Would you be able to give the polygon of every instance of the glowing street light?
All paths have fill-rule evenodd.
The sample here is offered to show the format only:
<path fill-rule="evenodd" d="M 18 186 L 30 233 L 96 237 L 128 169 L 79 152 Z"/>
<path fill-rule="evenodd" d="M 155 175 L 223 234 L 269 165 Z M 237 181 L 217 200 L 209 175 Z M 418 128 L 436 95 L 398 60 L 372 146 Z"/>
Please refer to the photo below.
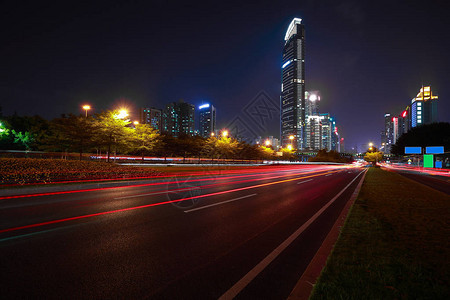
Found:
<path fill-rule="evenodd" d="M 213 132 L 211 132 L 211 137 L 214 137 L 215 135 L 215 133 Z"/>
<path fill-rule="evenodd" d="M 271 142 L 270 144 L 270 140 L 266 140 L 265 143 L 266 146 L 270 146 Z"/>
<path fill-rule="evenodd" d="M 119 114 L 115 116 L 119 119 L 125 119 L 128 115 L 128 111 L 124 109 L 120 109 L 122 110 L 119 110 Z"/>
<path fill-rule="evenodd" d="M 225 137 L 229 136 L 228 135 L 228 131 L 226 130 L 225 130 L 222 132 L 222 136 Z"/>
<path fill-rule="evenodd" d="M 82 108 L 84 109 L 86 113 L 86 118 L 88 115 L 88 110 L 92 109 L 91 108 L 90 105 L 83 105 Z"/>
<path fill-rule="evenodd" d="M 133 123 L 134 125 L 138 125 L 140 123 L 138 121 L 134 121 Z"/>
<path fill-rule="evenodd" d="M 373 143 L 371 141 L 369 144 L 369 147 L 372 147 L 373 145 Z"/>
<path fill-rule="evenodd" d="M 292 150 L 292 146 L 293 145 L 289 144 L 288 143 L 287 148 L 290 152 Z"/>
<path fill-rule="evenodd" d="M 291 141 L 294 139 L 294 135 L 290 135 L 289 138 Z"/>

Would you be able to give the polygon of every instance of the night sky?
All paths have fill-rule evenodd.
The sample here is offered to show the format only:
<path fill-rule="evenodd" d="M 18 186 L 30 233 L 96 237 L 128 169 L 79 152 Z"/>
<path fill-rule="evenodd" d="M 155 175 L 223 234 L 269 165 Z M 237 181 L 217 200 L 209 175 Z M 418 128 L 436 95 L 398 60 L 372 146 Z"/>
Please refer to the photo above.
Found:
<path fill-rule="evenodd" d="M 372 141 L 379 145 L 385 112 L 400 113 L 418 92 L 422 84 L 430 85 L 439 96 L 439 109 L 440 121 L 450 121 L 450 33 L 450 23 L 447 9 L 438 1 L 296 1 L 247 2 L 241 1 L 180 2 L 166 1 L 106 1 L 102 2 L 68 1 L 1 1 L 0 85 L 2 114 L 39 115 L 51 120 L 63 113 L 81 113 L 81 104 L 90 103 L 96 112 L 126 105 L 137 116 L 138 107 L 147 106 L 163 107 L 167 103 L 181 99 L 197 105 L 207 100 L 217 107 L 218 127 L 225 126 L 262 91 L 279 104 L 283 39 L 289 24 L 294 17 L 302 18 L 306 29 L 306 90 L 320 90 L 322 97 L 319 110 L 335 116 L 347 149 Z M 279 136 L 279 115 L 266 124 L 263 134 Z"/>

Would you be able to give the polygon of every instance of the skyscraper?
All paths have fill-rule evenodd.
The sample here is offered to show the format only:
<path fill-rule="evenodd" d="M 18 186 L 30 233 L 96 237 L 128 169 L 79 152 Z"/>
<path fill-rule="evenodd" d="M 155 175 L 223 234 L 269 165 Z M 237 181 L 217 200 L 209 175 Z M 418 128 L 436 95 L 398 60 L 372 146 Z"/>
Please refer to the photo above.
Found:
<path fill-rule="evenodd" d="M 211 133 L 214 133 L 216 128 L 216 110 L 214 106 L 208 103 L 204 104 L 203 104 L 198 107 L 199 111 L 199 134 L 203 137 L 207 138 L 211 136 Z"/>
<path fill-rule="evenodd" d="M 385 113 L 384 118 L 384 131 L 382 132 L 381 145 L 383 145 L 386 153 L 390 153 L 390 150 L 391 146 L 394 142 L 393 122 L 392 117 L 390 113 Z"/>
<path fill-rule="evenodd" d="M 437 102 L 438 96 L 432 94 L 431 88 L 430 86 L 422 87 L 416 97 L 412 99 L 411 104 L 411 127 L 419 126 L 425 124 L 433 123 L 438 121 L 437 110 Z"/>
<path fill-rule="evenodd" d="M 181 134 L 194 135 L 195 115 L 195 105 L 187 103 L 182 100 L 178 102 L 174 102 L 167 104 L 163 112 L 163 131 L 167 133 L 171 134 L 175 137 L 179 137 Z"/>
<path fill-rule="evenodd" d="M 282 75 L 281 94 L 280 99 L 281 143 L 283 148 L 292 143 L 293 147 L 301 150 L 305 148 L 306 144 L 305 135 L 305 125 L 306 121 L 305 112 L 305 61 L 304 48 L 305 30 L 300 18 L 294 18 L 289 26 L 285 36 L 285 44 L 283 49 L 282 68 Z M 294 136 L 293 142 L 288 138 Z"/>
<path fill-rule="evenodd" d="M 322 120 L 324 119 L 319 117 L 318 106 L 320 99 L 320 93 L 317 91 L 306 91 L 305 94 L 305 139 L 305 148 L 309 150 L 319 150 L 323 148 L 322 141 Z"/>
<path fill-rule="evenodd" d="M 161 132 L 162 124 L 162 112 L 160 109 L 152 108 L 141 108 L 140 111 L 140 118 L 139 120 L 141 124 L 150 124 L 153 128 L 159 132 Z"/>
<path fill-rule="evenodd" d="M 333 119 L 331 118 L 329 113 L 319 113 L 322 125 L 322 147 L 320 147 L 329 151 L 332 150 L 332 137 Z"/>

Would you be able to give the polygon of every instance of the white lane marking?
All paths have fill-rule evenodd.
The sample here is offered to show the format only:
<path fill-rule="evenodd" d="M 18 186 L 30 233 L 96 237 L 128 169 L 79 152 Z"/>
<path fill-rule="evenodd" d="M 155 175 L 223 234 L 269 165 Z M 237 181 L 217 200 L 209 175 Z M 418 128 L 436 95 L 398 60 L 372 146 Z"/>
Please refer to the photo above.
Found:
<path fill-rule="evenodd" d="M 259 263 L 242 278 L 220 297 L 219 300 L 225 300 L 232 299 L 241 292 L 244 288 L 276 258 L 306 229 L 345 191 L 364 171 L 361 171 L 353 180 L 332 199 L 317 212 L 305 223 L 300 227 L 290 236 Z"/>
<path fill-rule="evenodd" d="M 313 180 L 314 179 L 311 179 L 303 181 L 296 183 L 299 184 L 300 184 L 308 182 Z"/>
<path fill-rule="evenodd" d="M 324 176 L 329 176 L 333 174 L 328 174 Z"/>
<path fill-rule="evenodd" d="M 194 187 L 192 188 L 188 188 L 180 190 L 170 191 L 166 191 L 156 192 L 144 194 L 135 195 L 119 197 L 114 198 L 114 200 L 124 199 L 140 197 L 145 196 L 161 194 L 172 193 L 182 192 L 190 190 L 200 189 L 200 187 Z"/>
<path fill-rule="evenodd" d="M 257 195 L 256 193 L 254 194 L 252 194 L 244 196 L 229 200 L 217 203 L 204 206 L 184 211 L 186 213 L 188 213 L 199 210 L 211 207 L 224 204 L 235 201 L 243 199 Z"/>

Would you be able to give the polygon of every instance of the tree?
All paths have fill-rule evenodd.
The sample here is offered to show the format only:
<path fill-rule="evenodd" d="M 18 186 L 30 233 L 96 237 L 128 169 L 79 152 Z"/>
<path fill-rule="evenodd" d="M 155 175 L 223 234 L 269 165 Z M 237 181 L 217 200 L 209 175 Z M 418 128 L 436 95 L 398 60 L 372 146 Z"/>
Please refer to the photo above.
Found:
<path fill-rule="evenodd" d="M 433 146 L 444 146 L 447 152 L 450 147 L 450 123 L 444 122 L 437 123 L 427 124 L 412 128 L 411 130 L 404 134 L 399 137 L 396 143 L 392 146 L 391 153 L 398 155 L 404 155 L 404 148 L 407 146 L 416 146 L 420 147 Z"/>
<path fill-rule="evenodd" d="M 364 160 L 368 162 L 372 163 L 373 166 L 376 166 L 378 162 L 382 160 L 383 158 L 383 153 L 379 151 L 371 152 L 368 151 L 364 156 Z"/>
<path fill-rule="evenodd" d="M 144 157 L 145 153 L 148 153 L 154 149 L 157 143 L 159 138 L 159 134 L 157 132 L 153 127 L 148 124 L 137 124 L 132 136 L 132 141 L 134 144 L 134 148 L 140 153 L 142 157 L 142 161 L 144 161 Z"/>
<path fill-rule="evenodd" d="M 257 160 L 262 158 L 261 156 L 261 152 L 258 146 L 256 145 L 251 145 L 247 143 L 242 141 L 243 142 L 239 142 L 237 151 L 238 153 L 238 158 L 242 159 Z"/>
<path fill-rule="evenodd" d="M 275 158 L 275 151 L 270 147 L 261 146 L 260 149 L 262 158 L 269 160 L 271 160 Z"/>
<path fill-rule="evenodd" d="M 48 130 L 48 121 L 39 116 L 19 116 L 16 112 L 12 116 L 4 117 L 1 122 L 3 130 L 3 134 L 1 138 L 0 145 L 1 149 L 20 150 L 36 150 L 42 142 L 42 138 Z"/>
<path fill-rule="evenodd" d="M 50 134 L 45 137 L 46 145 L 40 147 L 46 150 L 67 151 L 71 151 L 78 152 L 80 160 L 82 159 L 82 154 L 93 147 L 94 141 L 94 123 L 92 117 L 77 116 L 72 114 L 67 115 L 63 115 L 59 118 L 53 119 L 50 123 Z"/>
<path fill-rule="evenodd" d="M 343 157 L 337 152 L 331 149 L 328 153 L 326 149 L 322 149 L 320 150 L 319 150 L 315 157 L 311 157 L 308 161 L 313 162 L 330 162 L 345 163 L 349 163 L 353 160 L 351 159 L 353 158 Z"/>
<path fill-rule="evenodd" d="M 215 148 L 220 157 L 225 158 L 227 158 L 234 157 L 237 152 L 238 148 L 238 144 L 239 144 L 237 140 L 231 137 L 221 136 L 220 138 L 216 138 L 215 141 Z"/>
<path fill-rule="evenodd" d="M 285 160 L 291 160 L 295 158 L 294 152 L 295 153 L 294 149 L 288 149 L 287 147 L 279 149 L 281 150 L 279 151 L 282 152 L 282 159 Z"/>
<path fill-rule="evenodd" d="M 128 144 L 130 136 L 132 138 L 132 129 L 126 126 L 132 123 L 128 120 L 121 119 L 119 116 L 120 115 L 118 111 L 114 110 L 115 111 L 106 111 L 99 114 L 95 116 L 94 122 L 95 134 L 95 139 L 98 145 L 105 148 L 107 152 L 107 161 L 110 162 L 110 156 L 113 146 L 115 150 L 119 149 L 125 151 L 129 148 Z"/>

